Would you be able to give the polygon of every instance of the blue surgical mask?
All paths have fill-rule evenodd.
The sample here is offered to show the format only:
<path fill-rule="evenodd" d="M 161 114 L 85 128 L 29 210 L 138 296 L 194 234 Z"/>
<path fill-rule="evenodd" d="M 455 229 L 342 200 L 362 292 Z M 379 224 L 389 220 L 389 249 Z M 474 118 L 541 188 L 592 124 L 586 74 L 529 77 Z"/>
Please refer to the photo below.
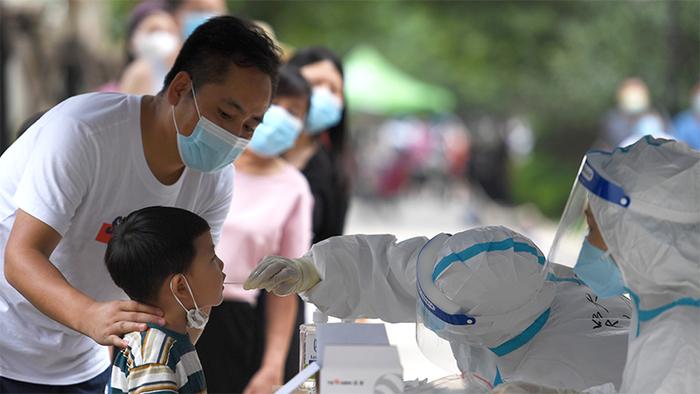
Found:
<path fill-rule="evenodd" d="M 341 101 L 328 89 L 324 87 L 318 87 L 313 90 L 311 98 L 311 102 L 308 116 L 306 122 L 307 131 L 312 134 L 316 134 L 336 125 L 341 121 L 343 107 Z"/>
<path fill-rule="evenodd" d="M 199 11 L 197 12 L 190 12 L 186 14 L 183 18 L 182 31 L 181 31 L 183 39 L 187 39 L 194 31 L 198 27 L 209 19 L 218 15 L 216 13 Z"/>
<path fill-rule="evenodd" d="M 190 136 L 185 136 L 181 134 L 176 122 L 173 105 L 172 110 L 173 120 L 177 134 L 177 140 L 178 148 L 181 158 L 186 166 L 192 169 L 203 172 L 214 172 L 230 164 L 238 158 L 244 150 L 249 141 L 243 138 L 234 135 L 202 116 L 199 110 L 193 86 L 192 88 L 193 98 L 199 118 Z"/>
<path fill-rule="evenodd" d="M 622 275 L 617 265 L 612 259 L 609 252 L 604 252 L 591 244 L 585 238 L 576 264 L 573 268 L 578 277 L 587 284 L 598 297 L 605 298 L 621 295 L 625 292 Z"/>
<path fill-rule="evenodd" d="M 266 112 L 261 123 L 257 127 L 248 147 L 252 151 L 257 154 L 266 157 L 275 157 L 293 146 L 302 128 L 302 122 L 280 106 L 272 105 Z"/>

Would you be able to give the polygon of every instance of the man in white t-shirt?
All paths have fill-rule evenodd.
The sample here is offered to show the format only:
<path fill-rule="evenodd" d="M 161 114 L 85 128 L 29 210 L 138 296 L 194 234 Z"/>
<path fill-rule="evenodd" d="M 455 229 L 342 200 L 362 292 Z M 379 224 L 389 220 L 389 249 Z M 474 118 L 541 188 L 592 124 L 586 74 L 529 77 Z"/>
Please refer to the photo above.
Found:
<path fill-rule="evenodd" d="M 106 346 L 124 347 L 120 334 L 146 329 L 146 323 L 163 324 L 160 310 L 134 301 L 123 301 L 127 298 L 113 283 L 102 261 L 114 219 L 140 208 L 156 205 L 180 207 L 198 214 L 209 222 L 216 242 L 232 198 L 232 163 L 245 146 L 270 103 L 279 63 L 277 47 L 260 30 L 237 18 L 226 16 L 211 19 L 199 27 L 185 42 L 158 95 L 138 97 L 112 93 L 94 93 L 69 98 L 46 113 L 0 157 L 0 334 L 0 392 L 54 392 L 57 385 L 61 392 L 102 392 L 109 375 L 110 362 Z"/>

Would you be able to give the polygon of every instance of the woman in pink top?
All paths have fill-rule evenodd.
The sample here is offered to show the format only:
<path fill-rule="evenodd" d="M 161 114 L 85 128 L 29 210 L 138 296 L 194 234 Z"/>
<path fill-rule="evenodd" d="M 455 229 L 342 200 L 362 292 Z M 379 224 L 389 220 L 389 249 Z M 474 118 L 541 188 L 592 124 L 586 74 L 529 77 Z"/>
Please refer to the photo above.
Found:
<path fill-rule="evenodd" d="M 260 260 L 267 255 L 278 255 L 292 258 L 301 256 L 309 249 L 312 236 L 312 217 L 313 199 L 306 179 L 299 171 L 278 156 L 293 145 L 300 132 L 309 107 L 310 87 L 297 69 L 285 66 L 280 69 L 277 94 L 245 152 L 235 163 L 234 194 L 230 211 L 223 226 L 221 237 L 216 253 L 223 260 L 227 281 L 243 283 Z M 213 309 L 206 329 L 196 345 L 210 392 L 270 393 L 283 382 L 287 352 L 296 329 L 299 297 L 279 297 L 269 293 L 263 295 L 256 292 L 243 290 L 241 285 L 226 285 L 224 292 L 224 303 Z M 264 299 L 264 309 L 257 304 L 259 299 Z"/>

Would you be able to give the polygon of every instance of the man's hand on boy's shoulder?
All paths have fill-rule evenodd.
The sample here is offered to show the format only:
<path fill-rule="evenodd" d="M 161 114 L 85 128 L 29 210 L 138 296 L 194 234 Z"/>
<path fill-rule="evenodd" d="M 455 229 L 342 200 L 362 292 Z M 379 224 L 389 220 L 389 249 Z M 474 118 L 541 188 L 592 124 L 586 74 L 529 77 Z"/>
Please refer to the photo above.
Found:
<path fill-rule="evenodd" d="M 164 326 L 166 321 L 162 318 L 163 312 L 157 308 L 131 300 L 127 301 L 94 302 L 85 312 L 85 319 L 80 331 L 89 336 L 99 344 L 109 346 L 109 345 L 124 349 L 127 345 L 121 337 L 125 334 L 136 331 L 145 331 L 148 323 Z"/>

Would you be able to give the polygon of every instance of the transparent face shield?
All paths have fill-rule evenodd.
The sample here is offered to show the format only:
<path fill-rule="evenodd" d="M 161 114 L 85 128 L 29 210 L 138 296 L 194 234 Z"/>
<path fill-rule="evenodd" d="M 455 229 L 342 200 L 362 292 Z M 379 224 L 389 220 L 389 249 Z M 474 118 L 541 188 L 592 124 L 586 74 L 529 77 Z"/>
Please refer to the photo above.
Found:
<path fill-rule="evenodd" d="M 429 328 L 433 323 L 426 321 L 426 319 L 430 319 L 430 315 L 424 312 L 419 312 L 419 318 L 416 325 L 416 341 L 423 355 L 435 365 L 442 369 L 446 374 L 453 373 L 458 373 L 459 369 L 449 341 L 437 335 L 437 333 Z"/>
<path fill-rule="evenodd" d="M 416 322 L 416 341 L 424 356 L 447 373 L 454 373 L 459 371 L 450 343 L 446 338 L 439 336 L 437 332 L 446 330 L 445 322 L 439 319 L 431 313 L 430 308 L 450 311 L 454 314 L 460 311 L 460 307 L 443 297 L 441 297 L 440 307 L 433 304 L 425 293 L 420 283 L 420 277 L 431 274 L 419 272 L 430 268 L 440 248 L 449 236 L 445 234 L 440 234 L 428 242 L 419 253 L 417 265 L 417 286 L 418 294 L 416 308 L 417 317 Z"/>
<path fill-rule="evenodd" d="M 617 204 L 625 208 L 629 206 L 630 200 L 621 187 L 608 180 L 604 173 L 598 169 L 600 161 L 610 156 L 605 153 L 588 153 L 584 158 L 565 208 L 548 255 L 548 261 L 559 264 L 572 267 L 576 262 L 584 240 L 588 234 L 592 218 L 589 206 L 589 199 L 593 194 L 611 203 Z"/>

